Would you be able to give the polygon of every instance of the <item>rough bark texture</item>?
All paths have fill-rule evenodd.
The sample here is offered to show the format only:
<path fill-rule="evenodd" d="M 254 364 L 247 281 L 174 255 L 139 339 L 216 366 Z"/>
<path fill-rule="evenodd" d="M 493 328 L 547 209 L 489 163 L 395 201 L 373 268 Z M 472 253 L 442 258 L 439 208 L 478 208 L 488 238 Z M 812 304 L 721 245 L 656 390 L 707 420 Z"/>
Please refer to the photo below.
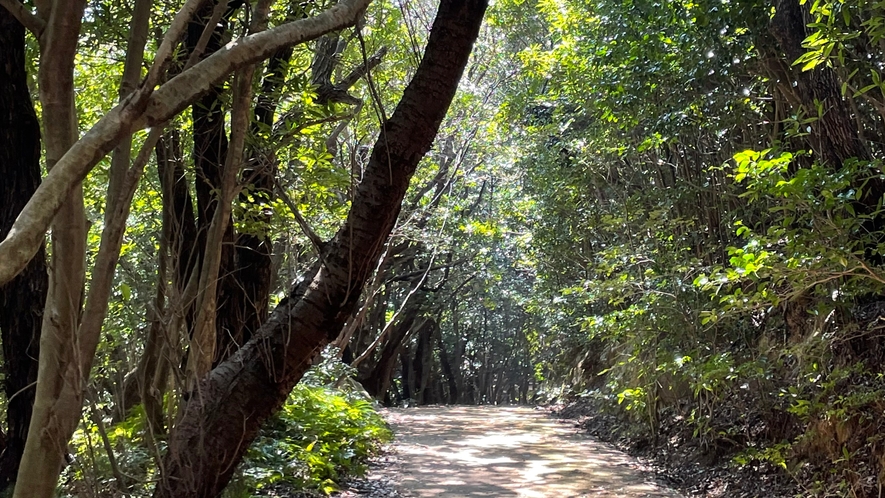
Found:
<path fill-rule="evenodd" d="M 45 251 L 42 247 L 19 276 L 0 288 L 0 332 L 2 339 L 4 366 L 4 387 L 7 399 L 5 448 L 0 458 L 0 492 L 6 489 L 15 479 L 25 444 L 35 392 L 32 385 L 37 377 L 40 329 L 48 282 L 46 267 Z M 27 201 L 40 184 L 40 142 L 39 125 L 27 85 L 25 62 L 25 30 L 9 12 L 0 7 L 0 179 L 0 200 L 0 238 L 4 238 Z"/>
<path fill-rule="evenodd" d="M 200 384 L 182 411 L 182 418 L 169 439 L 169 449 L 162 466 L 165 471 L 155 491 L 155 497 L 215 497 L 226 486 L 242 456 L 263 422 L 282 405 L 291 389 L 301 378 L 317 352 L 337 335 L 352 310 L 393 226 L 410 179 L 418 163 L 428 150 L 451 101 L 477 35 L 486 4 L 485 0 L 443 0 L 433 26 L 424 58 L 391 118 L 384 124 L 363 180 L 356 192 L 348 219 L 327 247 L 323 256 L 283 300 L 257 334 L 228 360 L 216 367 Z"/>
<path fill-rule="evenodd" d="M 834 69 L 823 63 L 808 71 L 802 71 L 800 66 L 791 66 L 807 50 L 801 45 L 809 34 L 807 26 L 811 19 L 808 13 L 809 5 L 804 5 L 798 0 L 779 0 L 768 27 L 774 42 L 761 37 L 758 44 L 767 55 L 767 67 L 782 94 L 792 106 L 809 118 L 818 118 L 811 125 L 811 132 L 807 138 L 808 144 L 818 161 L 837 171 L 854 159 L 868 164 L 873 156 L 865 143 L 849 102 L 843 98 L 838 77 Z M 863 194 L 852 204 L 856 214 L 873 215 L 862 222 L 861 230 L 866 234 L 875 234 L 878 240 L 865 241 L 865 258 L 868 262 L 879 265 L 883 263 L 883 258 L 878 252 L 878 247 L 883 240 L 881 233 L 885 227 L 885 217 L 878 211 L 885 192 L 885 181 L 877 174 L 865 179 L 857 180 L 855 186 Z M 784 302 L 785 313 L 790 314 L 795 310 L 804 314 L 804 308 L 799 302 Z"/>
<path fill-rule="evenodd" d="M 812 123 L 809 144 L 816 156 L 833 169 L 840 169 L 847 160 L 854 158 L 863 161 L 870 161 L 871 154 L 864 143 L 848 102 L 842 98 L 839 81 L 834 70 L 822 64 L 809 71 L 801 71 L 800 66 L 789 66 L 807 51 L 801 44 L 808 35 L 806 15 L 807 6 L 802 6 L 799 0 L 781 0 L 777 3 L 776 12 L 769 23 L 769 30 L 776 42 L 776 48 L 768 47 L 781 53 L 772 55 L 777 59 L 782 53 L 789 71 L 784 73 L 781 64 L 770 64 L 770 69 L 776 79 L 786 80 L 785 84 L 778 86 L 787 92 L 787 99 L 800 107 L 806 117 L 818 117 L 817 121 Z M 876 210 L 879 201 L 885 193 L 885 183 L 877 177 L 868 182 L 859 203 L 858 211 L 868 214 Z M 823 112 L 818 116 L 818 105 Z M 877 227 L 883 222 L 877 221 Z"/>
<path fill-rule="evenodd" d="M 870 154 L 861 140 L 847 103 L 842 99 L 838 81 L 834 71 L 825 65 L 821 65 L 810 71 L 801 71 L 799 67 L 795 67 L 791 74 L 795 79 L 794 93 L 808 117 L 816 116 L 815 100 L 821 104 L 824 112 L 819 121 L 812 126 L 812 148 L 823 160 L 838 169 L 847 158 L 870 159 Z M 807 51 L 801 44 L 808 35 L 803 9 L 798 0 L 780 0 L 777 6 L 776 13 L 771 20 L 770 31 L 778 43 L 780 49 L 786 57 L 786 63 L 791 64 Z"/>

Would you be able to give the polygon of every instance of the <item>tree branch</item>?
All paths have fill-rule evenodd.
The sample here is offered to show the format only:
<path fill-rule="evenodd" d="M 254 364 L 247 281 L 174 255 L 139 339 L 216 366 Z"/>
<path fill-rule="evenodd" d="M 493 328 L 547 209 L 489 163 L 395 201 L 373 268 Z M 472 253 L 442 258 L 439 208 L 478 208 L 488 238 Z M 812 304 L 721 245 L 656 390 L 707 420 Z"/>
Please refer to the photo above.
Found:
<path fill-rule="evenodd" d="M 324 242 L 309 225 L 296 206 L 282 187 L 278 182 L 275 182 L 278 195 L 292 212 L 299 226 L 306 237 L 308 238 L 317 254 L 321 256 L 323 253 Z"/>
<path fill-rule="evenodd" d="M 338 88 L 346 90 L 352 87 L 358 80 L 366 75 L 369 71 L 373 69 L 381 63 L 388 50 L 387 46 L 382 46 L 381 48 L 357 67 L 335 85 Z"/>
<path fill-rule="evenodd" d="M 339 4 L 312 18 L 297 20 L 231 43 L 199 63 L 170 80 L 155 91 L 148 84 L 111 110 L 70 149 L 55 165 L 22 211 L 6 238 L 0 245 L 0 286 L 16 276 L 39 249 L 50 223 L 70 190 L 85 178 L 86 174 L 125 137 L 140 129 L 160 124 L 175 116 L 234 70 L 269 57 L 279 49 L 313 40 L 326 33 L 352 25 L 372 0 L 343 0 Z"/>
<path fill-rule="evenodd" d="M 7 9 L 19 22 L 39 40 L 46 26 L 46 22 L 26 8 L 23 4 L 16 0 L 0 0 L 0 6 Z"/>
<path fill-rule="evenodd" d="M 406 274 L 393 277 L 387 280 L 388 283 L 392 282 L 405 281 L 410 280 L 415 277 L 429 272 L 444 269 L 449 269 L 460 265 L 468 261 L 468 258 L 461 258 L 461 259 L 451 262 L 434 266 L 429 266 L 428 268 L 419 270 Z"/>
<path fill-rule="evenodd" d="M 190 20 L 196 12 L 207 0 L 187 0 L 186 2 L 178 12 L 166 32 L 155 56 L 154 62 L 144 80 L 143 87 L 151 91 L 160 81 L 166 66 L 171 58 L 175 48 L 180 41 Z"/>

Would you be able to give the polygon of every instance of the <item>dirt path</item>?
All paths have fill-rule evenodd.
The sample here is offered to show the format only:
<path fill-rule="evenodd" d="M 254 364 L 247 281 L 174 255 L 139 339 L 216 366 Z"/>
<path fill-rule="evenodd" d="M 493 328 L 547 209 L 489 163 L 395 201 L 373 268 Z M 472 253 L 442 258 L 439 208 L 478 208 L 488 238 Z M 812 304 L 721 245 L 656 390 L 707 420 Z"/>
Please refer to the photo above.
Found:
<path fill-rule="evenodd" d="M 406 495 L 418 497 L 515 497 L 547 498 L 609 497 L 636 498 L 642 497 L 679 498 L 678 494 L 653 483 L 627 455 L 581 436 L 568 424 L 549 419 L 544 413 L 526 407 L 440 407 L 387 410 L 386 415 L 397 435 L 395 464 L 379 472 L 381 477 L 397 483 Z"/>

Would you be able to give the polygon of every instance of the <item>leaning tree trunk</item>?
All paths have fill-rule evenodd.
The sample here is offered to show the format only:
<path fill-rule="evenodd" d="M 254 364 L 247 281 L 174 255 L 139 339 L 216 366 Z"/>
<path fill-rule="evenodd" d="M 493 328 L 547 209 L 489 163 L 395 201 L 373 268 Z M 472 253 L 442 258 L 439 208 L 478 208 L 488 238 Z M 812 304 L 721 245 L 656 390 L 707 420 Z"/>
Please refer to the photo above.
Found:
<path fill-rule="evenodd" d="M 393 377 L 396 364 L 406 340 L 415 330 L 415 323 L 426 295 L 422 293 L 407 302 L 401 316 L 396 321 L 382 347 L 377 361 L 369 373 L 358 379 L 368 393 L 376 399 L 382 399 L 389 388 Z M 410 379 L 414 379 L 411 374 L 412 362 L 403 360 L 403 375 Z M 413 397 L 415 384 L 414 380 L 409 380 L 407 399 Z M 409 355 L 405 353 L 404 358 Z M 419 327 L 423 327 L 422 323 Z"/>
<path fill-rule="evenodd" d="M 0 459 L 0 493 L 15 480 L 24 447 L 31 415 L 34 396 L 33 384 L 37 377 L 40 329 L 48 282 L 46 270 L 45 252 L 42 248 L 22 273 L 0 289 L 0 333 L 2 340 L 4 363 L 4 385 L 7 402 L 6 412 L 7 430 L 4 449 Z M 17 216 L 40 182 L 40 135 L 39 126 L 26 81 L 24 28 L 6 9 L 0 8 L 0 177 L 4 179 L 0 184 L 0 239 L 5 238 Z"/>
<path fill-rule="evenodd" d="M 418 163 L 429 149 L 454 95 L 478 32 L 486 6 L 486 0 L 443 0 L 431 31 L 424 57 L 394 113 L 383 125 L 361 184 L 357 188 L 347 220 L 327 246 L 322 256 L 294 287 L 252 339 L 205 377 L 181 411 L 182 419 L 170 435 L 168 452 L 161 467 L 164 471 L 155 491 L 156 498 L 216 497 L 228 483 L 238 463 L 264 421 L 280 407 L 322 347 L 335 338 L 358 300 L 363 286 L 378 259 L 397 217 L 406 189 Z"/>

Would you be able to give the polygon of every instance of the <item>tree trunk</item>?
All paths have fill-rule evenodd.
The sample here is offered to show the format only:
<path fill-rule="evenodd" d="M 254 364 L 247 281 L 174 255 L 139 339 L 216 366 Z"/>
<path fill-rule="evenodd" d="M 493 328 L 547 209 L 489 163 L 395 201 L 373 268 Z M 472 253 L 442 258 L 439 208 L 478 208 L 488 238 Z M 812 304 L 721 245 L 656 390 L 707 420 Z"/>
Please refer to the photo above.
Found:
<path fill-rule="evenodd" d="M 857 128 L 847 104 L 842 98 L 836 75 L 833 69 L 823 64 L 806 72 L 795 66 L 790 76 L 795 79 L 796 85 L 792 88 L 796 99 L 800 102 L 807 117 L 817 117 L 816 101 L 822 105 L 823 115 L 819 116 L 820 120 L 812 125 L 811 147 L 820 158 L 834 168 L 840 168 L 845 160 L 849 158 L 870 159 L 870 154 L 862 142 Z M 778 42 L 778 46 L 785 56 L 787 65 L 791 65 L 806 51 L 802 44 L 807 36 L 804 8 L 800 4 L 800 0 L 780 0 L 770 24 L 770 31 Z"/>
<path fill-rule="evenodd" d="M 800 4 L 800 0 L 778 0 L 775 14 L 770 20 L 769 31 L 777 42 L 776 49 L 763 42 L 762 47 L 781 52 L 786 59 L 785 64 L 793 69 L 785 73 L 771 63 L 769 68 L 775 76 L 788 81 L 779 87 L 790 93 L 788 100 L 798 103 L 806 117 L 820 118 L 811 125 L 809 144 L 817 157 L 834 170 L 841 169 L 846 160 L 853 158 L 863 161 L 870 161 L 871 155 L 864 143 L 848 103 L 842 97 L 839 81 L 834 70 L 823 63 L 808 71 L 790 65 L 806 52 L 802 42 L 808 37 L 805 7 Z M 878 203 L 885 193 L 885 181 L 874 176 L 866 184 L 857 209 L 859 213 L 872 214 L 878 207 Z M 876 228 L 881 228 L 880 216 L 876 216 Z M 781 54 L 771 54 L 771 59 L 777 59 Z M 787 83 L 795 80 L 795 86 Z M 819 117 L 818 107 L 823 111 Z"/>
<path fill-rule="evenodd" d="M 419 329 L 412 370 L 415 378 L 415 392 L 414 397 L 417 403 L 423 405 L 428 404 L 428 398 L 427 391 L 429 383 L 430 370 L 432 361 L 432 341 L 436 326 L 436 323 L 431 319 L 425 319 Z"/>
<path fill-rule="evenodd" d="M 413 398 L 414 400 L 414 382 L 412 372 L 412 365 L 411 356 L 408 350 L 410 348 L 402 348 L 398 356 L 400 360 L 401 368 L 401 379 L 402 389 L 399 398 L 402 403 L 410 403 Z M 382 393 L 374 395 L 377 400 L 387 393 L 388 388 Z M 390 376 L 387 377 L 389 380 Z M 375 389 L 379 390 L 380 388 Z"/>
<path fill-rule="evenodd" d="M 52 253 L 48 292 L 41 330 L 38 374 L 32 418 L 14 492 L 14 498 L 48 498 L 54 494 L 58 477 L 63 465 L 68 441 L 79 421 L 83 397 L 82 387 L 89 372 L 82 370 L 80 351 L 85 345 L 77 335 L 79 325 L 85 278 L 86 238 L 86 223 L 82 184 L 78 182 L 65 196 L 61 207 L 53 219 L 51 235 Z M 74 61 L 85 0 L 55 3 L 41 40 L 40 68 L 38 78 L 44 125 L 47 169 L 51 170 L 75 143 L 78 135 L 73 83 Z"/>
<path fill-rule="evenodd" d="M 23 452 L 32 410 L 35 391 L 33 385 L 37 378 L 40 330 L 48 283 L 45 255 L 45 251 L 42 247 L 22 273 L 0 289 L 0 325 L 4 362 L 4 387 L 7 398 L 5 447 L 0 458 L 0 494 L 14 482 Z M 24 27 L 6 10 L 0 7 L 0 178 L 4 178 L 0 185 L 0 239 L 5 238 L 17 216 L 40 182 L 40 129 L 26 81 Z"/>
<path fill-rule="evenodd" d="M 414 326 L 418 311 L 418 307 L 411 307 L 399 320 L 395 325 L 383 347 L 378 360 L 369 374 L 360 380 L 367 392 L 376 399 L 381 399 L 389 388 L 397 360 L 399 359 L 402 346 Z M 410 397 L 414 394 L 411 383 L 406 396 Z M 404 370 L 411 368 L 411 363 L 402 365 Z M 404 376 L 409 374 L 405 371 Z"/>
<path fill-rule="evenodd" d="M 442 372 L 446 380 L 448 389 L 447 404 L 454 404 L 458 402 L 459 391 L 457 383 L 442 336 L 442 330 L 437 336 L 437 342 Z"/>
<path fill-rule="evenodd" d="M 486 4 L 485 0 L 443 0 L 431 31 L 424 57 L 395 111 L 383 125 L 362 181 L 356 191 L 347 220 L 327 246 L 322 256 L 295 286 L 253 338 L 226 361 L 217 366 L 200 384 L 182 410 L 182 419 L 170 435 L 168 452 L 161 467 L 165 470 L 155 491 L 156 498 L 216 497 L 226 485 L 243 455 L 264 421 L 280 407 L 323 346 L 335 338 L 356 304 L 366 280 L 375 265 L 397 217 L 410 179 L 418 163 L 428 150 L 453 97 L 477 35 Z"/>
<path fill-rule="evenodd" d="M 193 128 L 193 158 L 196 177 L 198 264 L 201 276 L 206 259 L 221 258 L 217 272 L 205 284 L 200 286 L 196 305 L 207 299 L 214 312 L 211 317 L 195 313 L 212 323 L 192 323 L 188 328 L 193 340 L 187 353 L 189 365 L 215 365 L 219 359 L 228 357 L 237 347 L 243 320 L 240 311 L 244 300 L 241 286 L 237 283 L 235 237 L 233 224 L 230 219 L 219 220 L 224 229 L 214 241 L 208 237 L 217 208 L 226 209 L 219 194 L 229 147 L 225 119 L 226 111 L 223 85 L 213 85 L 192 108 Z M 193 55 L 199 48 L 202 40 L 208 41 L 199 57 L 204 58 L 218 51 L 227 30 L 227 18 L 236 11 L 230 9 L 220 22 L 214 22 L 213 13 L 219 6 L 210 1 L 188 26 L 187 40 L 188 54 Z M 209 38 L 201 40 L 206 29 Z M 199 337 L 203 334 L 211 333 L 211 337 Z M 194 348 L 194 344 L 204 344 L 201 348 Z"/>
<path fill-rule="evenodd" d="M 248 208 L 261 217 L 255 221 L 258 226 L 254 233 L 241 233 L 236 236 L 237 241 L 235 249 L 236 263 L 236 280 L 242 285 L 243 295 L 236 313 L 242 318 L 238 320 L 242 325 L 235 337 L 231 337 L 232 346 L 219 348 L 218 362 L 226 359 L 232 351 L 249 340 L 257 331 L 267 318 L 268 314 L 269 297 L 273 284 L 272 265 L 273 244 L 266 230 L 264 212 L 270 212 L 269 204 L 274 198 L 274 180 L 276 172 L 276 159 L 271 151 L 259 150 L 252 146 L 248 163 L 254 165 L 244 173 L 252 180 L 249 192 L 253 200 Z M 263 129 L 272 128 L 278 100 L 273 96 L 278 93 L 285 79 L 285 72 L 293 50 L 288 48 L 278 52 L 269 60 L 257 100 L 252 127 L 253 137 Z M 239 201 L 249 206 L 249 196 L 243 195 Z"/>

